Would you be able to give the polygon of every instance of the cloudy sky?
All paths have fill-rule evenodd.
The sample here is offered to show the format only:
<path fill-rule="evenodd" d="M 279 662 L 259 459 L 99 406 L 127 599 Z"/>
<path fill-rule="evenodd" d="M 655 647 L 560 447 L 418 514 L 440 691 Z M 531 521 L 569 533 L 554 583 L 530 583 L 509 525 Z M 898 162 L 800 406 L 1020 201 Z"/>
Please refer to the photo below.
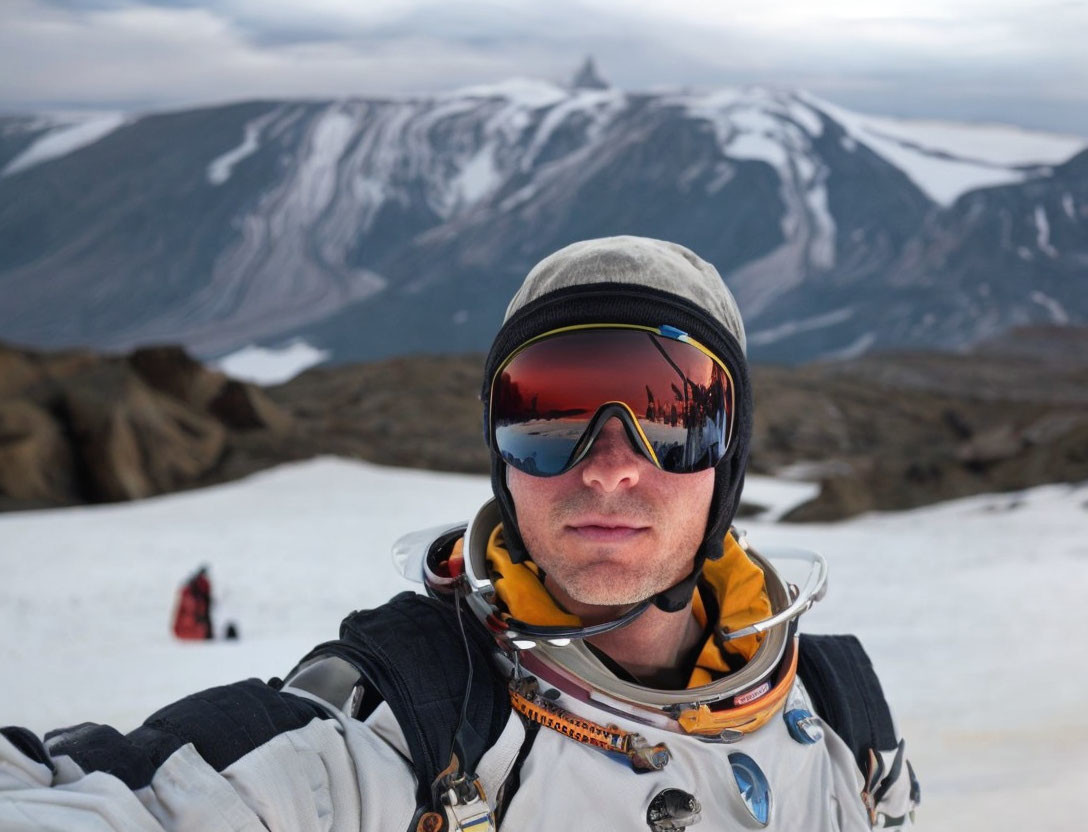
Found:
<path fill-rule="evenodd" d="M 0 0 L 0 110 L 95 108 L 151 109 L 256 97 L 321 97 L 437 91 L 521 75 L 565 82 L 585 55 L 593 54 L 607 79 L 626 90 L 681 85 L 703 88 L 754 83 L 803 88 L 850 107 L 874 113 L 997 121 L 1088 135 L 1088 0 L 821 0 L 818 4 L 801 0 L 575 0 L 439 2 L 432 0 Z"/>

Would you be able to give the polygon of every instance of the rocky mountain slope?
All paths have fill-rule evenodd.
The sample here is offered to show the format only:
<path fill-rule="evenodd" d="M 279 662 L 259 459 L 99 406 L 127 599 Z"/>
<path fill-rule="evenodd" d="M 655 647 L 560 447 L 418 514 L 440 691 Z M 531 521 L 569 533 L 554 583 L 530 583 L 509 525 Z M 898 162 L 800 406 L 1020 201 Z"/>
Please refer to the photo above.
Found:
<path fill-rule="evenodd" d="M 483 356 L 401 357 L 374 363 L 312 369 L 286 384 L 264 389 L 232 380 L 193 361 L 178 347 L 158 347 L 112 357 L 83 352 L 42 353 L 0 348 L 0 510 L 132 499 L 229 480 L 284 461 L 331 453 L 393 465 L 481 473 L 488 471 L 477 395 Z M 975 493 L 1016 490 L 1047 482 L 1088 479 L 1088 328 L 1025 329 L 966 355 L 903 353 L 799 367 L 755 366 L 753 373 L 757 403 L 752 471 L 787 474 L 823 483 L 819 497 L 794 511 L 793 520 L 830 520 L 872 509 L 898 509 Z"/>
<path fill-rule="evenodd" d="M 429 97 L 307 102 L 259 102 L 126 118 L 105 114 L 85 122 L 49 124 L 39 119 L 0 118 L 0 338 L 28 345 L 128 349 L 144 343 L 177 342 L 205 358 L 248 345 L 301 337 L 341 362 L 412 353 L 454 353 L 484 349 L 513 288 L 535 260 L 571 240 L 616 233 L 644 234 L 684 242 L 716 264 L 743 307 L 755 359 L 794 362 L 892 347 L 961 348 L 1015 324 L 1085 322 L 1088 298 L 1076 279 L 1088 268 L 1088 154 L 1083 140 L 997 127 L 906 122 L 860 116 L 800 92 L 757 88 L 633 93 L 610 88 L 597 79 L 573 89 L 526 81 Z"/>

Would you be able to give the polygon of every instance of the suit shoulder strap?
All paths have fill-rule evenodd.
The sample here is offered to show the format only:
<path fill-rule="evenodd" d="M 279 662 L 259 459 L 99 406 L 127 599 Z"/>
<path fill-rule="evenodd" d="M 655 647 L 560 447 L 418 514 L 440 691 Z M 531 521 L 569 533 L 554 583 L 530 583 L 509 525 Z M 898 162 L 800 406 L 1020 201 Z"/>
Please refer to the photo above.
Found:
<path fill-rule="evenodd" d="M 798 672 L 819 715 L 850 747 L 861 770 L 865 770 L 870 750 L 893 750 L 898 742 L 890 709 L 870 659 L 858 639 L 852 635 L 822 635 L 800 634 Z"/>
<path fill-rule="evenodd" d="M 448 769 L 453 754 L 457 753 L 463 772 L 473 772 L 486 750 L 496 743 L 510 715 L 510 704 L 506 684 L 493 667 L 494 642 L 466 610 L 461 617 L 453 605 L 406 591 L 380 607 L 353 613 L 342 622 L 339 639 L 321 644 L 308 654 L 287 679 L 293 686 L 306 670 L 322 659 L 341 659 L 330 677 L 338 678 L 343 691 L 343 662 L 356 670 L 369 698 L 385 700 L 402 729 L 417 779 L 417 801 L 421 807 L 433 805 L 432 784 Z"/>
<path fill-rule="evenodd" d="M 865 788 L 862 796 L 874 825 L 880 815 L 889 826 L 902 823 L 920 801 L 920 789 L 912 768 L 905 756 L 905 742 L 899 737 L 890 708 L 870 659 L 858 639 L 852 635 L 822 635 L 800 634 L 798 673 L 818 714 L 850 749 L 865 780 Z"/>

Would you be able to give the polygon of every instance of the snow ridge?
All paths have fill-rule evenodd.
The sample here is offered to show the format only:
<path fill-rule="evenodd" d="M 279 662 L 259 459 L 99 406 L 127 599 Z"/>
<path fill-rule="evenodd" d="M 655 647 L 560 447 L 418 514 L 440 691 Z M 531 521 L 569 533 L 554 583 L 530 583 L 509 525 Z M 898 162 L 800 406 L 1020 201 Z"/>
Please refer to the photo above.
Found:
<path fill-rule="evenodd" d="M 15 158 L 8 163 L 0 173 L 0 177 L 8 176 L 28 169 L 36 165 L 70 154 L 81 148 L 97 142 L 123 125 L 128 120 L 123 113 L 105 113 L 87 117 L 82 117 L 75 121 L 66 121 L 58 122 L 56 127 L 40 137 Z"/>
<path fill-rule="evenodd" d="M 834 267 L 836 251 L 836 224 L 828 206 L 826 182 L 830 172 L 812 143 L 823 134 L 823 123 L 817 111 L 794 93 L 757 88 L 720 90 L 704 95 L 681 97 L 678 102 L 690 117 L 704 119 L 712 125 L 723 155 L 726 159 L 763 161 L 774 168 L 780 181 L 780 193 L 787 209 L 782 221 L 782 232 L 788 242 L 784 247 L 732 277 L 731 282 L 746 313 L 751 316 L 757 315 L 782 294 L 800 285 L 809 271 L 827 271 Z"/>
<path fill-rule="evenodd" d="M 240 145 L 225 153 L 210 162 L 207 169 L 207 176 L 210 183 L 215 186 L 221 185 L 229 179 L 235 165 L 256 152 L 260 148 L 259 139 L 262 131 L 282 113 L 282 107 L 275 110 L 245 124 L 243 141 Z"/>
<path fill-rule="evenodd" d="M 1062 163 L 1088 145 L 1088 141 L 1081 137 L 1031 131 L 1007 125 L 955 123 L 870 116 L 856 113 L 806 93 L 798 93 L 799 98 L 830 117 L 843 126 L 851 140 L 864 145 L 902 170 L 937 203 L 947 206 L 968 191 L 978 188 L 1017 183 L 1040 172 L 1042 166 Z"/>
<path fill-rule="evenodd" d="M 1045 209 L 1042 205 L 1035 205 L 1034 218 L 1037 231 L 1037 246 L 1043 253 L 1052 258 L 1056 258 L 1058 254 L 1057 250 L 1050 244 L 1050 228 L 1048 218 Z"/>
<path fill-rule="evenodd" d="M 847 307 L 805 319 L 788 322 L 775 327 L 747 334 L 747 342 L 751 345 L 766 345 L 798 334 L 836 325 L 852 318 L 854 314 L 854 309 Z"/>
<path fill-rule="evenodd" d="M 1051 317 L 1053 323 L 1059 325 L 1065 325 L 1069 323 L 1069 316 L 1065 309 L 1058 301 L 1046 294 L 1040 291 L 1033 291 L 1030 296 L 1030 300 L 1047 310 Z"/>

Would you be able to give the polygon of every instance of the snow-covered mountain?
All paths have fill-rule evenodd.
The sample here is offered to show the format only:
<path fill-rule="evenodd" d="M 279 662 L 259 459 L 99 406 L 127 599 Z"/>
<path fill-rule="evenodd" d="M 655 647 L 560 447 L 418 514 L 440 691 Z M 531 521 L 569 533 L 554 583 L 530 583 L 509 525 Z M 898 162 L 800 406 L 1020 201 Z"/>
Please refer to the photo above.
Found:
<path fill-rule="evenodd" d="M 87 120 L 2 119 L 0 135 L 0 338 L 40 346 L 79 344 L 116 349 L 147 342 L 180 341 L 204 356 L 301 339 L 339 361 L 413 352 L 481 350 L 487 345 L 514 286 L 539 257 L 575 239 L 615 233 L 645 234 L 680 241 L 715 263 L 743 306 L 755 358 L 794 361 L 892 346 L 962 347 L 1011 325 L 1039 322 L 1085 323 L 1088 295 L 1078 284 L 1088 264 L 1088 141 L 997 126 L 912 122 L 855 114 L 804 93 L 760 88 L 632 93 L 605 87 L 596 83 L 571 89 L 525 80 L 428 97 L 332 101 L 258 102 L 136 117 L 101 114 Z"/>

